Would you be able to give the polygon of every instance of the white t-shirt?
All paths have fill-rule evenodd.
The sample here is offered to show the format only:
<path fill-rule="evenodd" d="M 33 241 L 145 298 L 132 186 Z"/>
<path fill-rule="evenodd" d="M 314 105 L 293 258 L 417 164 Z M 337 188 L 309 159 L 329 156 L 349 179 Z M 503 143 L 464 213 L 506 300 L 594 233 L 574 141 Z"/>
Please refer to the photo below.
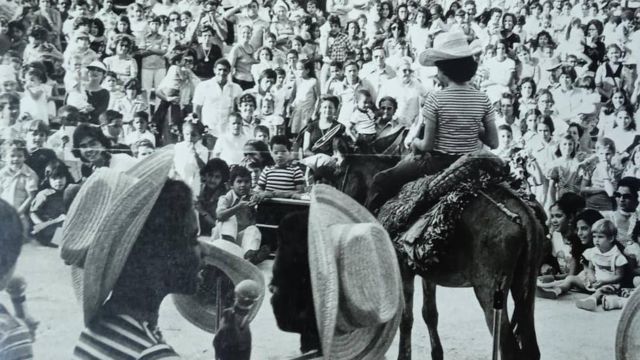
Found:
<path fill-rule="evenodd" d="M 618 248 L 614 245 L 610 250 L 603 254 L 597 247 L 590 248 L 584 251 L 583 257 L 594 265 L 595 271 L 595 277 L 597 281 L 609 281 L 615 277 L 615 272 L 616 268 L 626 265 L 628 261 Z"/>

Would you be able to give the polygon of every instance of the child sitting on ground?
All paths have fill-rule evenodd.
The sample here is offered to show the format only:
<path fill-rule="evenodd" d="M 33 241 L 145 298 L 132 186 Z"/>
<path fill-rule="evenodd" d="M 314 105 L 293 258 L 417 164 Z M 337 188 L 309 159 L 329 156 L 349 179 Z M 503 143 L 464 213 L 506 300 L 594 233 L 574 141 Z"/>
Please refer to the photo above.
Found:
<path fill-rule="evenodd" d="M 605 294 L 614 294 L 618 292 L 620 288 L 620 283 L 623 277 L 624 267 L 628 262 L 622 252 L 619 248 L 619 244 L 616 239 L 617 234 L 617 230 L 612 222 L 605 219 L 600 219 L 592 227 L 592 234 L 595 247 L 585 250 L 582 257 L 589 262 L 588 267 L 585 268 L 584 277 L 576 277 L 570 284 L 582 290 L 593 292 L 589 297 L 576 301 L 576 307 L 594 312 Z M 556 290 L 565 292 L 569 289 L 565 286 L 563 290 Z"/>
<path fill-rule="evenodd" d="M 45 172 L 45 177 L 43 183 L 43 189 L 35 196 L 30 208 L 30 217 L 34 225 L 32 233 L 40 244 L 47 247 L 58 248 L 57 244 L 51 243 L 57 229 L 61 227 L 65 217 L 65 208 L 63 198 L 64 192 L 67 186 L 74 181 L 66 165 L 59 160 L 54 160 L 47 165 Z"/>
<path fill-rule="evenodd" d="M 219 198 L 228 192 L 227 183 L 229 179 L 229 167 L 223 159 L 215 158 L 208 161 L 206 165 L 201 169 L 200 174 L 202 182 L 202 189 L 196 203 L 196 208 L 198 212 L 201 231 L 201 235 L 210 236 L 212 228 L 216 227 L 216 210 Z"/>
<path fill-rule="evenodd" d="M 251 175 L 248 169 L 241 166 L 234 166 L 230 172 L 229 179 L 232 189 L 223 196 L 219 198 L 216 210 L 217 222 L 216 226 L 213 230 L 213 239 L 224 239 L 238 244 L 245 251 L 244 258 L 255 264 L 262 262 L 268 257 L 270 250 L 267 245 L 261 246 L 262 235 L 256 225 L 256 206 L 259 200 L 257 197 L 252 196 L 251 185 Z"/>
<path fill-rule="evenodd" d="M 260 199 L 276 197 L 285 197 L 290 198 L 293 194 L 301 193 L 304 189 L 304 176 L 300 168 L 290 165 L 292 144 L 286 136 L 282 135 L 276 135 L 271 140 L 271 154 L 275 164 L 264 169 L 258 181 L 258 187 L 260 191 L 258 195 Z"/>

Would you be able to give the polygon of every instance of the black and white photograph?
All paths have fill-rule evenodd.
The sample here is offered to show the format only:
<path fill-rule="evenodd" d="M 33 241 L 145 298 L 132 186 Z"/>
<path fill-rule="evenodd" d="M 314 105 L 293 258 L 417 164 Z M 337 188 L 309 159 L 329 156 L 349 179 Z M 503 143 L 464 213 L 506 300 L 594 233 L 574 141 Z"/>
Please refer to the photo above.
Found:
<path fill-rule="evenodd" d="M 0 360 L 446 360 L 640 360 L 640 245 L 640 0 L 0 0 Z"/>

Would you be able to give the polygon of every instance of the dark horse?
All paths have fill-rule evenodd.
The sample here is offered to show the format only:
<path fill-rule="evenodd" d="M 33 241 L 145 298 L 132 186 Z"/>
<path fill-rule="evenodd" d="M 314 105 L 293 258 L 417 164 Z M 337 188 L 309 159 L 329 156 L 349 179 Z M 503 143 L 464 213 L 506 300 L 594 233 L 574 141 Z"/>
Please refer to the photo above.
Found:
<path fill-rule="evenodd" d="M 541 225 L 530 208 L 510 190 L 502 186 L 496 186 L 486 191 L 487 196 L 479 196 L 469 204 L 463 212 L 459 225 L 452 237 L 453 247 L 442 256 L 439 263 L 428 273 L 414 273 L 399 252 L 399 261 L 403 278 L 405 301 L 405 310 L 400 327 L 400 340 L 399 359 L 411 359 L 411 332 L 413 321 L 413 306 L 414 276 L 422 276 L 424 300 L 422 314 L 430 333 L 432 359 L 443 359 L 443 351 L 437 331 L 438 316 L 435 295 L 436 285 L 451 287 L 473 287 L 477 298 L 484 311 L 488 327 L 492 329 L 494 292 L 499 283 L 503 283 L 506 289 L 511 291 L 515 307 L 510 317 L 502 316 L 500 350 L 503 359 L 539 359 L 540 355 L 534 325 L 535 280 L 541 256 L 544 233 Z M 304 214 L 292 215 L 282 220 L 280 241 L 278 249 L 289 253 L 277 254 L 274 268 L 272 305 L 280 328 L 282 323 L 290 328 L 307 331 L 301 335 L 304 350 L 306 340 L 316 337 L 315 323 L 306 256 L 306 225 L 308 220 Z M 336 186 L 362 203 L 375 173 L 394 165 L 397 160 L 352 154 L 344 154 Z M 509 292 L 505 290 L 503 299 L 505 304 Z M 513 216 L 518 216 L 519 222 L 514 221 Z M 308 341 L 305 348 L 310 349 Z"/>

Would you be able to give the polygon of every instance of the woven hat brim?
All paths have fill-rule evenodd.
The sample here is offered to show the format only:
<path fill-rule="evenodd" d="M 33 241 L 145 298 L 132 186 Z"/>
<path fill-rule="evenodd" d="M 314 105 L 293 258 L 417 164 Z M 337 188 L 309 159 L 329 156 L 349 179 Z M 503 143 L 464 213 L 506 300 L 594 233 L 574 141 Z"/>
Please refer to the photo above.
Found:
<path fill-rule="evenodd" d="M 435 66 L 436 61 L 459 59 L 476 55 L 483 50 L 480 48 L 474 47 L 470 47 L 464 51 L 452 53 L 453 52 L 446 52 L 434 49 L 427 49 L 422 52 L 419 57 L 419 63 L 423 66 Z"/>
<path fill-rule="evenodd" d="M 85 326 L 89 324 L 111 292 L 125 264 L 129 254 L 161 191 L 173 165 L 173 145 L 158 151 L 139 163 L 137 167 L 124 173 L 124 177 L 136 179 L 135 183 L 118 189 L 119 194 L 107 204 L 100 202 L 100 198 L 81 188 L 72 205 L 79 214 L 85 209 L 91 209 L 98 202 L 101 206 L 96 211 L 105 215 L 96 220 L 84 217 L 85 223 L 73 223 L 65 236 L 65 244 L 73 242 L 72 236 L 81 238 L 86 254 L 85 260 L 80 262 L 66 261 L 72 265 L 72 278 L 75 293 L 79 296 L 83 304 Z M 76 247 L 75 258 L 68 259 L 80 261 L 83 248 Z M 98 181 L 103 174 L 96 172 L 87 180 Z M 95 180 L 90 179 L 95 176 Z"/>
<path fill-rule="evenodd" d="M 265 280 L 263 274 L 257 267 L 246 260 L 224 250 L 205 242 L 201 242 L 202 246 L 208 247 L 207 254 L 204 258 L 206 264 L 213 266 L 226 274 L 235 285 L 244 280 L 249 279 L 255 281 L 259 287 L 259 295 L 247 316 L 250 323 L 257 314 L 261 306 L 265 296 Z M 192 324 L 205 331 L 211 333 L 215 333 L 217 329 L 215 325 L 217 322 L 217 308 L 214 306 L 207 306 L 197 299 L 197 295 L 192 295 L 172 294 L 173 301 L 179 313 Z"/>
<path fill-rule="evenodd" d="M 311 201 L 309 217 L 309 233 L 308 238 L 309 262 L 314 305 L 319 333 L 321 337 L 323 352 L 325 359 L 380 358 L 379 354 L 386 352 L 396 332 L 402 312 L 403 301 L 401 298 L 398 312 L 389 322 L 376 326 L 363 328 L 347 333 L 336 333 L 336 326 L 339 307 L 339 280 L 337 270 L 337 264 L 334 252 L 333 239 L 329 238 L 328 226 L 340 224 L 376 223 L 377 221 L 373 215 L 354 200 L 330 186 L 324 185 L 315 185 L 311 195 Z M 323 211 L 324 206 L 330 206 L 332 211 Z M 397 267 L 394 276 L 400 277 Z M 403 293 L 398 290 L 400 298 Z"/>

